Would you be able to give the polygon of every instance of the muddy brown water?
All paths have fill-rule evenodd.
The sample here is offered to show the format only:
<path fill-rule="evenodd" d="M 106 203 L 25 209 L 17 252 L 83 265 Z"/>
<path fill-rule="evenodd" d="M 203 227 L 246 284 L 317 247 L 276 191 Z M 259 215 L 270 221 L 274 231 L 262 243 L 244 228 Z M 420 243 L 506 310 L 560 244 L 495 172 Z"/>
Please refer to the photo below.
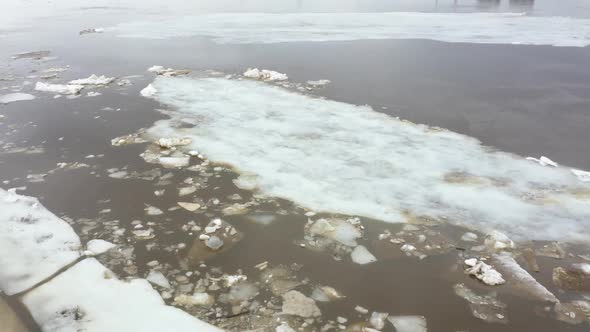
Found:
<path fill-rule="evenodd" d="M 19 84 L 36 70 L 69 65 L 71 70 L 60 74 L 60 81 L 85 77 L 93 73 L 111 76 L 144 75 L 132 80 L 133 86 L 123 88 L 112 85 L 99 91 L 104 94 L 93 98 L 53 99 L 50 94 L 34 93 L 38 99 L 1 106 L 0 140 L 22 146 L 44 146 L 44 154 L 0 153 L 0 179 L 4 188 L 26 186 L 24 194 L 38 197 L 51 212 L 73 219 L 73 227 L 81 234 L 83 227 L 76 221 L 84 218 L 102 221 L 119 220 L 122 226 L 130 229 L 132 220 L 152 221 L 161 226 L 155 230 L 160 247 L 150 251 L 142 241 L 131 242 L 138 276 L 144 277 L 149 270 L 146 264 L 154 259 L 178 269 L 187 250 L 169 251 L 166 246 L 184 243 L 189 246 L 194 237 L 178 230 L 189 219 L 201 225 L 222 214 L 216 209 L 196 215 L 183 210 L 165 211 L 177 202 L 176 189 L 184 178 L 195 175 L 185 170 L 162 170 L 175 174 L 162 197 L 154 197 L 155 182 L 135 179 L 114 179 L 107 176 L 106 169 L 115 168 L 143 171 L 160 167 L 148 164 L 139 157 L 146 145 L 110 146 L 111 138 L 135 132 L 162 118 L 156 102 L 140 97 L 138 92 L 153 79 L 144 69 L 157 64 L 175 68 L 214 69 L 229 73 L 240 73 L 248 67 L 263 67 L 287 73 L 293 82 L 328 78 L 333 82 L 325 88 L 311 93 L 339 101 L 372 106 L 375 110 L 421 123 L 443 127 L 478 138 L 485 144 L 506 151 L 533 156 L 546 155 L 561 163 L 590 170 L 590 133 L 590 48 L 455 44 L 418 40 L 396 41 L 367 41 L 262 45 L 218 45 L 201 38 L 183 38 L 156 41 L 119 39 L 107 34 L 78 37 L 78 25 L 58 21 L 52 29 L 31 34 L 8 36 L 0 50 L 0 74 L 14 73 L 15 81 L 0 82 L 0 86 Z M 362 317 L 353 309 L 356 305 L 396 315 L 425 315 L 430 331 L 587 331 L 587 325 L 568 325 L 543 314 L 543 305 L 514 296 L 500 286 L 500 299 L 508 305 L 508 325 L 486 323 L 472 316 L 465 301 L 454 294 L 452 285 L 461 282 L 478 291 L 488 290 L 456 268 L 460 249 L 420 260 L 397 252 L 391 256 L 376 252 L 378 262 L 364 266 L 353 264 L 348 260 L 337 261 L 328 253 L 301 248 L 296 242 L 303 239 L 306 217 L 288 201 L 260 206 L 261 211 L 273 215 L 276 220 L 267 226 L 254 223 L 243 216 L 222 217 L 244 234 L 244 238 L 230 249 L 207 259 L 206 264 L 232 273 L 241 268 L 246 275 L 257 276 L 256 264 L 267 261 L 272 265 L 300 265 L 297 275 L 315 284 L 330 285 L 347 296 L 344 300 L 320 305 L 324 318 L 333 320 L 340 315 L 354 321 Z M 207 187 L 193 195 L 205 201 L 238 193 L 247 202 L 252 194 L 236 188 L 231 181 L 236 175 L 228 170 L 210 179 Z M 530 272 L 553 293 L 561 292 L 551 283 L 551 269 L 567 261 L 539 257 L 540 273 Z M 46 176 L 44 182 L 30 183 L 26 179 L 27 174 L 48 173 L 59 162 L 86 162 L 92 167 L 73 170 L 60 170 Z M 13 53 L 48 48 L 57 59 L 47 62 L 9 59 Z M 371 247 L 371 240 L 385 229 L 398 230 L 401 226 L 362 219 L 367 231 L 363 244 Z M 36 330 L 34 322 L 13 299 L 7 299 L 28 330 Z M 164 209 L 164 216 L 145 216 L 145 203 Z M 463 229 L 450 227 L 446 231 L 459 237 Z M 126 273 L 117 266 L 109 266 L 124 277 Z M 120 108 L 120 111 L 103 111 L 104 107 Z M 105 156 L 86 160 L 88 154 Z M 384 331 L 394 331 L 390 325 Z"/>

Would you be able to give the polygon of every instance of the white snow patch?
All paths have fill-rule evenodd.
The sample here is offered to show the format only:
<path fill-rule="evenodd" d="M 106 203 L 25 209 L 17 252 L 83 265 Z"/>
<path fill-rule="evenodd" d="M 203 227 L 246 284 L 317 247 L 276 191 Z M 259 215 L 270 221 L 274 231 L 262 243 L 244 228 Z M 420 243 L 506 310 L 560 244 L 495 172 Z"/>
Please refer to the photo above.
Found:
<path fill-rule="evenodd" d="M 21 292 L 35 285 L 77 259 L 80 255 L 80 242 L 78 237 L 68 224 L 43 207 L 36 198 L 19 195 L 13 192 L 0 189 L 0 253 L 0 289 L 9 295 Z"/>
<path fill-rule="evenodd" d="M 98 255 L 108 251 L 109 250 L 115 247 L 116 247 L 116 245 L 110 242 L 100 239 L 94 239 L 87 242 L 87 251 L 84 253 L 87 255 Z"/>
<path fill-rule="evenodd" d="M 78 85 L 107 85 L 114 81 L 116 79 L 113 77 L 107 77 L 103 75 L 99 76 L 93 74 L 87 78 L 75 80 L 70 81 L 69 84 Z"/>
<path fill-rule="evenodd" d="M 428 39 L 449 42 L 570 46 L 582 47 L 590 44 L 590 19 L 585 18 L 532 16 L 520 13 L 436 13 L 414 12 L 390 12 L 386 13 L 240 13 L 214 14 L 180 17 L 176 16 L 159 20 L 129 22 L 119 24 L 109 29 L 121 37 L 156 39 L 178 37 L 201 36 L 210 38 L 219 43 L 251 43 L 310 42 L 376 39 Z"/>
<path fill-rule="evenodd" d="M 52 84 L 40 82 L 36 82 L 35 90 L 44 92 L 48 92 L 67 95 L 75 95 L 79 93 L 84 87 L 83 85 L 76 85 L 68 84 L 70 85 L 58 84 Z"/>
<path fill-rule="evenodd" d="M 369 252 L 367 248 L 361 245 L 357 245 L 351 253 L 351 258 L 354 263 L 363 265 L 366 264 L 372 263 L 378 260 L 376 258 L 372 253 Z"/>
<path fill-rule="evenodd" d="M 27 101 L 35 99 L 35 96 L 25 93 L 9 93 L 11 94 L 1 95 L 0 98 L 0 104 L 8 104 L 14 102 L 23 101 Z"/>
<path fill-rule="evenodd" d="M 212 161 L 231 164 L 242 174 L 235 183 L 250 188 L 256 188 L 265 194 L 291 200 L 310 210 L 364 216 L 391 222 L 405 222 L 409 213 L 416 216 L 443 217 L 450 222 L 486 232 L 498 229 L 516 239 L 590 241 L 590 211 L 588 201 L 571 193 L 570 189 L 589 186 L 564 167 L 542 167 L 512 154 L 492 151 L 473 138 L 445 130 L 414 124 L 379 113 L 366 106 L 357 106 L 303 95 L 257 81 L 214 78 L 172 78 L 159 76 L 152 85 L 159 91 L 155 99 L 173 107 L 165 113 L 172 119 L 158 121 L 147 133 L 154 137 L 190 137 L 192 142 L 181 149 L 198 150 Z M 194 123 L 199 126 L 181 126 Z"/>
<path fill-rule="evenodd" d="M 43 331 L 60 331 L 67 332 L 84 331 L 89 332 L 168 331 L 179 331 L 221 332 L 221 330 L 199 320 L 181 310 L 166 305 L 158 293 L 143 279 L 136 279 L 126 282 L 120 280 L 110 271 L 93 258 L 87 258 L 50 281 L 23 296 L 23 302 Z"/>

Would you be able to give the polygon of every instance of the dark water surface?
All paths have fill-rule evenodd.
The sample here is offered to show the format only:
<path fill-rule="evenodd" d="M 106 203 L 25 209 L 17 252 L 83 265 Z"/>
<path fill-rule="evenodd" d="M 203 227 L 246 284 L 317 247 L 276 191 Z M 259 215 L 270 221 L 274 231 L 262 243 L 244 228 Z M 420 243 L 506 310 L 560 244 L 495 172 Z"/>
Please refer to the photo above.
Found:
<path fill-rule="evenodd" d="M 146 145 L 112 147 L 110 139 L 148 127 L 164 116 L 156 111 L 160 105 L 138 94 L 154 77 L 145 72 L 152 64 L 197 70 L 213 69 L 231 74 L 239 74 L 249 67 L 267 68 L 288 74 L 293 83 L 327 78 L 333 83 L 311 93 L 347 103 L 371 105 L 375 110 L 412 121 L 445 128 L 477 138 L 486 145 L 525 156 L 545 155 L 562 164 L 590 170 L 590 49 L 535 46 L 454 44 L 422 40 L 297 43 L 262 45 L 220 45 L 198 38 L 155 40 L 118 39 L 108 34 L 77 35 L 79 30 L 101 24 L 120 22 L 127 16 L 144 15 L 110 3 L 103 8 L 68 9 L 65 17 L 37 21 L 33 29 L 10 33 L 0 40 L 0 76 L 16 76 L 14 81 L 0 81 L 0 87 L 23 83 L 36 70 L 69 65 L 71 70 L 59 74 L 58 83 L 95 74 L 113 76 L 139 75 L 130 87 L 111 86 L 100 90 L 102 96 L 53 99 L 51 94 L 32 92 L 38 99 L 1 106 L 0 141 L 21 146 L 44 146 L 44 154 L 0 153 L 0 180 L 5 188 L 25 186 L 24 194 L 38 197 L 51 212 L 71 218 L 76 232 L 84 233 L 82 219 L 116 220 L 129 229 L 133 220 L 158 222 L 158 248 L 149 251 L 144 241 L 131 242 L 137 274 L 106 264 L 120 275 L 145 277 L 149 269 L 145 264 L 156 259 L 182 271 L 189 249 L 168 251 L 165 247 L 195 240 L 178 229 L 190 218 L 202 225 L 222 214 L 215 207 L 196 216 L 186 211 L 172 211 L 158 217 L 145 216 L 145 203 L 164 209 L 176 205 L 176 188 L 191 172 L 173 169 L 174 178 L 163 197 L 155 197 L 153 181 L 108 178 L 106 170 L 114 167 L 140 171 L 156 168 L 139 157 Z M 364 266 L 336 260 L 329 254 L 300 248 L 306 217 L 288 202 L 272 202 L 257 208 L 277 219 L 267 227 L 248 221 L 246 216 L 223 217 L 245 235 L 233 248 L 207 259 L 207 265 L 229 271 L 243 270 L 244 274 L 257 278 L 256 264 L 267 260 L 271 265 L 301 265 L 297 276 L 312 283 L 332 286 L 347 296 L 343 301 L 320 305 L 325 318 L 347 317 L 351 323 L 360 316 L 353 310 L 357 304 L 372 310 L 398 315 L 425 315 L 430 331 L 587 331 L 588 325 L 568 325 L 548 316 L 543 305 L 514 296 L 504 285 L 497 288 L 508 309 L 509 325 L 488 324 L 472 316 L 465 301 L 454 294 L 452 286 L 460 281 L 481 292 L 487 290 L 457 268 L 461 247 L 420 259 L 370 243 L 386 228 L 395 233 L 403 227 L 365 219 L 366 235 L 362 243 L 374 247 L 378 262 Z M 430 2 L 347 1 L 342 8 L 376 10 L 512 10 L 520 7 L 540 15 L 576 12 L 584 17 L 585 2 L 576 2 L 565 9 L 547 1 L 471 1 L 454 5 L 452 1 L 440 1 L 438 8 Z M 208 187 L 194 195 L 204 201 L 239 193 L 246 202 L 252 195 L 233 186 L 234 173 L 227 171 L 209 179 Z M 560 293 L 551 282 L 551 269 L 568 261 L 540 258 L 541 273 L 530 272 L 553 293 Z M 86 162 L 91 168 L 57 171 L 47 176 L 44 182 L 32 183 L 26 180 L 28 174 L 46 173 L 60 162 Z M 12 60 L 11 54 L 35 50 L 49 50 L 56 59 L 45 62 L 26 59 Z M 442 225 L 434 229 L 457 242 L 464 230 Z M 80 236 L 85 240 L 107 234 L 102 230 Z M 296 8 L 308 8 L 309 2 L 299 1 Z M 26 85 L 21 92 L 29 92 L 34 85 Z M 35 324 L 23 313 L 27 325 Z M 103 111 L 108 106 L 121 111 Z M 105 157 L 85 159 L 91 154 Z M 320 5 L 309 10 L 323 11 Z M 99 214 L 105 207 L 112 211 Z"/>

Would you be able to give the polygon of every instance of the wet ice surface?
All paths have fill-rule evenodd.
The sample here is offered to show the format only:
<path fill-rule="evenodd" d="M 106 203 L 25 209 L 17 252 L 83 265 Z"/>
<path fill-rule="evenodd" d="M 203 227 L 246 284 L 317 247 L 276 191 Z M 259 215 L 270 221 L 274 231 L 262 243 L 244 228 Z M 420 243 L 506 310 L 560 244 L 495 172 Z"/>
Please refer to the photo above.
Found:
<path fill-rule="evenodd" d="M 413 124 L 375 112 L 369 108 L 305 96 L 282 88 L 251 81 L 214 78 L 169 78 L 159 77 L 153 83 L 156 99 L 175 108 L 166 113 L 172 119 L 160 121 L 147 131 L 154 137 L 179 136 L 193 138 L 188 148 L 198 150 L 215 162 L 232 164 L 242 175 L 234 182 L 242 188 L 257 189 L 266 194 L 291 200 L 313 210 L 369 217 L 390 222 L 406 222 L 414 218 L 428 218 L 488 231 L 499 229 L 519 239 L 588 241 L 590 237 L 588 200 L 583 193 L 590 189 L 567 168 L 543 167 L 517 156 L 495 151 L 480 144 L 477 140 L 442 129 Z"/>
<path fill-rule="evenodd" d="M 237 14 L 213 14 L 134 22 L 120 24 L 106 30 L 123 37 L 155 39 L 177 37 L 204 36 L 220 43 L 272 43 L 314 41 L 335 41 L 373 39 L 428 39 L 451 42 L 569 46 L 583 47 L 589 44 L 590 20 L 565 17 L 538 17 L 528 16 L 522 13 L 468 13 L 464 14 L 446 13 L 399 13 L 317 13 L 265 14 L 259 13 Z"/>

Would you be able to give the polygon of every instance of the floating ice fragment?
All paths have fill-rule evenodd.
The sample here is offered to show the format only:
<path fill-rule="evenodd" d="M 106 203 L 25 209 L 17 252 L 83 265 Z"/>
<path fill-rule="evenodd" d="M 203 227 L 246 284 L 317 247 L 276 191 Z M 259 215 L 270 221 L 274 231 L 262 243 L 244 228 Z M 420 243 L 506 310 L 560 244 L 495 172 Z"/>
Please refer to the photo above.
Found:
<path fill-rule="evenodd" d="M 172 76 L 177 76 L 186 75 L 190 73 L 192 71 L 188 70 L 177 70 L 170 68 L 166 68 L 162 66 L 153 66 L 149 68 L 148 67 L 148 71 L 156 74 L 159 75 L 171 77 Z"/>
<path fill-rule="evenodd" d="M 190 157 L 189 156 L 185 156 L 167 157 L 160 156 L 158 159 L 160 164 L 165 167 L 172 168 L 183 167 L 188 166 L 190 161 Z"/>
<path fill-rule="evenodd" d="M 168 137 L 166 138 L 159 138 L 156 142 L 160 147 L 165 148 L 171 148 L 177 146 L 182 146 L 187 145 L 191 143 L 191 139 L 189 138 Z"/>
<path fill-rule="evenodd" d="M 515 245 L 513 241 L 505 234 L 501 232 L 494 230 L 487 234 L 484 242 L 487 247 L 492 250 L 497 250 L 512 249 Z"/>
<path fill-rule="evenodd" d="M 160 209 L 156 207 L 149 205 L 146 204 L 146 208 L 144 209 L 146 213 L 146 214 L 151 215 L 162 215 L 163 213 L 164 212 Z"/>
<path fill-rule="evenodd" d="M 187 210 L 193 212 L 197 210 L 201 207 L 201 205 L 197 203 L 187 202 L 177 202 L 178 205 Z"/>
<path fill-rule="evenodd" d="M 286 322 L 282 322 L 281 325 L 277 326 L 275 330 L 275 332 L 296 332 L 296 330 L 295 330 L 289 326 Z"/>
<path fill-rule="evenodd" d="M 505 283 L 505 281 L 502 277 L 502 275 L 491 266 L 482 261 L 481 262 L 474 258 L 465 260 L 465 265 L 469 266 L 465 271 L 467 274 L 472 275 L 484 283 L 488 285 L 497 285 Z"/>
<path fill-rule="evenodd" d="M 213 250 L 217 250 L 221 248 L 222 247 L 224 243 L 223 242 L 219 237 L 215 236 L 210 236 L 206 241 L 206 243 L 207 247 Z"/>
<path fill-rule="evenodd" d="M 369 322 L 370 322 L 371 326 L 378 330 L 382 330 L 385 326 L 385 321 L 388 317 L 389 314 L 387 313 L 373 312 L 371 315 Z"/>
<path fill-rule="evenodd" d="M 117 246 L 116 245 L 107 241 L 100 239 L 95 239 L 88 241 L 88 242 L 86 246 L 87 249 L 85 253 L 87 255 L 93 255 L 91 256 L 98 255 L 104 253 L 113 248 Z"/>
<path fill-rule="evenodd" d="M 506 305 L 497 299 L 494 293 L 487 295 L 481 295 L 477 294 L 472 290 L 463 284 L 458 284 L 453 287 L 455 294 L 464 299 L 469 303 L 469 307 L 474 317 L 492 323 L 508 323 L 506 316 Z"/>
<path fill-rule="evenodd" d="M 0 98 L 0 104 L 7 104 L 20 101 L 26 101 L 35 99 L 35 96 L 25 93 L 10 93 L 12 94 L 1 95 Z"/>
<path fill-rule="evenodd" d="M 427 332 L 427 324 L 425 316 L 391 316 L 387 319 L 394 325 L 396 332 Z"/>
<path fill-rule="evenodd" d="M 477 241 L 478 237 L 478 235 L 474 233 L 470 232 L 467 232 L 462 235 L 461 240 L 467 242 L 473 242 Z"/>
<path fill-rule="evenodd" d="M 521 293 L 528 298 L 535 300 L 550 302 L 554 303 L 559 302 L 557 298 L 518 264 L 510 254 L 506 253 L 501 253 L 503 254 L 494 255 L 493 260 L 495 268 L 501 272 L 503 277 L 511 287 L 514 287 L 516 292 Z"/>
<path fill-rule="evenodd" d="M 326 85 L 330 83 L 332 81 L 325 79 L 320 79 L 322 80 L 311 81 L 307 81 L 306 83 L 311 86 L 316 87 L 321 87 Z"/>
<path fill-rule="evenodd" d="M 377 261 L 376 257 L 367 250 L 367 248 L 361 245 L 357 245 L 351 253 L 351 258 L 354 263 L 363 265 L 366 264 L 372 263 L 376 261 Z"/>
<path fill-rule="evenodd" d="M 80 31 L 79 34 L 80 35 L 90 34 L 95 33 L 102 33 L 104 32 L 104 28 L 88 28 L 90 29 L 85 29 Z"/>
<path fill-rule="evenodd" d="M 288 76 L 285 74 L 270 70 L 265 70 L 267 69 L 260 70 L 257 68 L 250 68 L 242 74 L 246 77 L 266 81 L 279 81 L 288 80 Z"/>
<path fill-rule="evenodd" d="M 299 316 L 304 318 L 317 317 L 322 315 L 314 300 L 297 291 L 293 290 L 283 294 L 282 314 L 292 315 Z"/>
<path fill-rule="evenodd" d="M 151 84 L 149 84 L 149 85 L 140 91 L 140 94 L 145 97 L 150 97 L 154 96 L 157 92 L 156 88 Z"/>
<path fill-rule="evenodd" d="M 102 93 L 93 91 L 91 91 L 87 93 L 87 97 L 94 97 L 102 95 Z"/>
<path fill-rule="evenodd" d="M 45 58 L 49 56 L 51 52 L 46 50 L 41 50 L 43 51 L 34 51 L 19 53 L 12 56 L 13 59 L 22 59 L 27 58 L 31 59 L 38 60 Z"/>
<path fill-rule="evenodd" d="M 559 287 L 564 289 L 584 291 L 590 291 L 590 264 L 586 263 L 576 263 L 578 264 L 573 264 L 566 268 L 562 267 L 558 267 L 554 268 L 552 277 L 555 285 Z"/>
<path fill-rule="evenodd" d="M 151 270 L 146 278 L 146 280 L 154 284 L 163 288 L 167 288 L 167 289 L 171 288 L 171 286 L 168 280 L 160 271 L 152 270 Z"/>
<path fill-rule="evenodd" d="M 94 74 L 93 74 L 87 78 L 74 80 L 70 81 L 69 84 L 76 85 L 107 85 L 114 81 L 116 79 L 113 77 L 107 77 L 104 75 L 98 76 Z"/>
<path fill-rule="evenodd" d="M 36 82 L 35 90 L 44 92 L 48 92 L 66 95 L 75 95 L 79 93 L 84 87 L 83 85 L 74 85 L 52 84 L 40 82 Z"/>

